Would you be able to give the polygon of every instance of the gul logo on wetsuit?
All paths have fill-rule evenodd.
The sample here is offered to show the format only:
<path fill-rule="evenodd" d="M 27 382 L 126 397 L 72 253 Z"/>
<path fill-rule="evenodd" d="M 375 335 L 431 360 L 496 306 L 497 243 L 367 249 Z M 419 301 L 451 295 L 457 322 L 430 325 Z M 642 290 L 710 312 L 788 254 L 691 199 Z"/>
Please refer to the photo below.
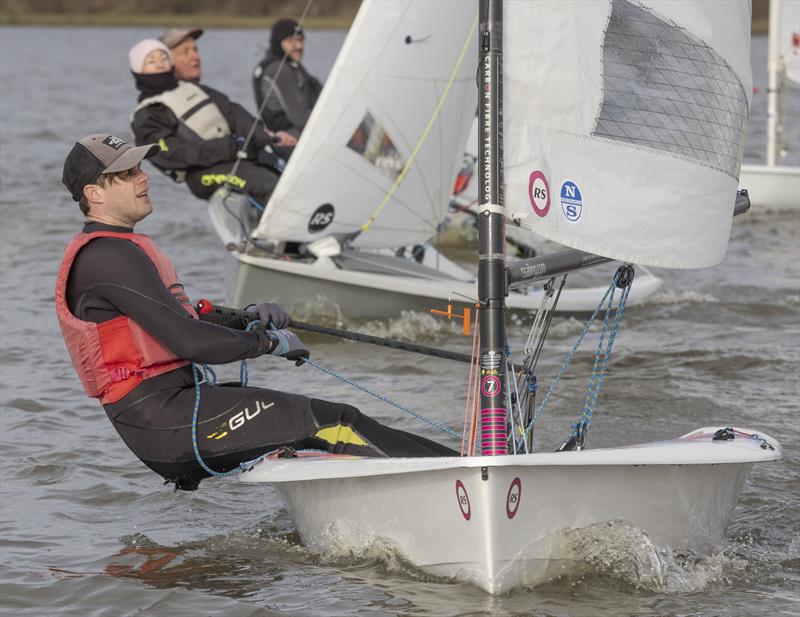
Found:
<path fill-rule="evenodd" d="M 236 413 L 227 420 L 220 429 L 206 436 L 207 439 L 221 439 L 225 437 L 231 432 L 240 428 L 248 421 L 258 416 L 261 411 L 264 411 L 274 406 L 274 402 L 267 403 L 262 401 L 256 401 L 255 410 L 251 413 L 249 407 L 245 407 L 245 409 Z"/>

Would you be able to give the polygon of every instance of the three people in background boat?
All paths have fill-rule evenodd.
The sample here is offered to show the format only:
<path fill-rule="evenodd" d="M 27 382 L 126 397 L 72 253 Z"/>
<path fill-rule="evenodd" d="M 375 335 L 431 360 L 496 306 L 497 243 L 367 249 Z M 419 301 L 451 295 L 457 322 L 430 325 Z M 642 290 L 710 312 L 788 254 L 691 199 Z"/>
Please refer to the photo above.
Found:
<path fill-rule="evenodd" d="M 134 46 L 129 53 L 130 66 L 139 94 L 138 103 L 131 117 L 131 127 L 137 144 L 157 143 L 161 150 L 151 159 L 154 165 L 178 182 L 185 182 L 196 197 L 207 200 L 219 188 L 225 185 L 249 194 L 262 205 L 266 203 L 276 184 L 283 163 L 271 146 L 280 137 L 269 131 L 245 109 L 220 92 L 202 84 L 179 80 L 176 76 L 170 51 L 163 43 L 154 39 L 145 39 Z M 249 142 L 244 142 L 255 122 L 256 127 Z"/>
<path fill-rule="evenodd" d="M 280 306 L 265 302 L 251 308 L 262 324 L 248 331 L 244 318 L 216 313 L 198 316 L 171 262 L 148 236 L 134 232 L 134 226 L 153 211 L 146 172 L 141 168 L 142 160 L 159 156 L 163 150 L 155 143 L 134 147 L 111 134 L 93 134 L 77 141 L 64 162 L 62 181 L 86 218 L 83 228 L 66 247 L 56 282 L 55 301 L 57 315 L 69 353 L 88 396 L 99 399 L 118 434 L 139 459 L 178 488 L 192 491 L 209 473 L 203 466 L 222 473 L 279 448 L 323 450 L 327 452 L 371 456 L 445 456 L 458 454 L 450 449 L 418 436 L 383 426 L 351 406 L 263 388 L 229 384 L 195 383 L 192 363 L 222 364 L 265 355 L 280 356 L 300 365 L 310 353 L 295 334 L 285 329 L 290 317 Z"/>
<path fill-rule="evenodd" d="M 266 124 L 276 130 L 284 130 L 298 138 L 307 122 L 322 89 L 321 82 L 308 73 L 301 61 L 304 49 L 304 33 L 296 21 L 289 19 L 283 19 L 276 22 L 271 31 L 270 45 L 263 60 L 253 70 L 253 84 L 257 108 Z"/>

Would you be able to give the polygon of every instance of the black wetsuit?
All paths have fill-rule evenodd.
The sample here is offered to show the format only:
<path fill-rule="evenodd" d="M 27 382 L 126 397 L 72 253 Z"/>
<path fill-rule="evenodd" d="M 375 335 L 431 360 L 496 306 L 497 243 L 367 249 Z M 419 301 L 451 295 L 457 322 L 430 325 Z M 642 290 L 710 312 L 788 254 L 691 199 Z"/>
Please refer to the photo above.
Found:
<path fill-rule="evenodd" d="M 322 84 L 305 70 L 302 64 L 287 59 L 281 67 L 282 52 L 279 56 L 270 50 L 263 60 L 253 70 L 253 85 L 257 108 L 262 110 L 261 117 L 272 130 L 284 130 L 298 138 L 305 126 L 322 89 Z M 266 104 L 263 99 L 269 94 Z"/>
<path fill-rule="evenodd" d="M 295 449 L 312 448 L 333 452 L 370 456 L 446 456 L 458 453 L 429 440 L 381 425 L 351 406 L 268 389 L 228 384 L 212 386 L 202 383 L 197 435 L 201 457 L 213 470 L 222 472 L 285 445 Z M 193 320 L 162 282 L 152 261 L 140 248 L 126 239 L 97 237 L 80 250 L 71 269 L 67 286 L 67 301 L 71 312 L 82 320 L 98 324 L 125 314 L 179 357 L 199 363 L 223 364 L 264 354 L 263 338 L 255 332 L 245 332 L 243 319 L 214 313 Z M 104 406 L 108 416 L 125 443 L 145 464 L 181 489 L 192 490 L 207 474 L 200 466 L 192 448 L 191 427 L 195 401 L 195 383 L 190 365 L 146 380 L 119 401 Z M 104 230 L 128 233 L 133 230 L 87 222 L 84 233 Z M 301 370 L 287 364 L 287 370 Z M 275 358 L 275 362 L 287 362 L 282 358 Z"/>
<path fill-rule="evenodd" d="M 162 151 L 149 160 L 161 170 L 176 179 L 176 172 L 185 172 L 185 181 L 194 195 L 201 199 L 208 199 L 227 179 L 234 188 L 241 188 L 249 193 L 262 204 L 266 204 L 277 183 L 278 176 L 274 169 L 258 164 L 252 160 L 240 160 L 235 178 L 227 178 L 233 168 L 240 145 L 235 138 L 246 138 L 256 119 L 240 105 L 229 100 L 227 96 L 205 85 L 197 84 L 210 98 L 228 122 L 233 136 L 202 140 L 183 127 L 172 111 L 161 103 L 152 104 L 137 111 L 132 118 L 131 127 L 137 145 L 160 143 Z M 151 75 L 133 74 L 140 92 L 139 101 L 177 87 L 177 82 L 171 72 Z M 260 125 L 253 133 L 252 144 L 256 150 L 272 143 Z"/>

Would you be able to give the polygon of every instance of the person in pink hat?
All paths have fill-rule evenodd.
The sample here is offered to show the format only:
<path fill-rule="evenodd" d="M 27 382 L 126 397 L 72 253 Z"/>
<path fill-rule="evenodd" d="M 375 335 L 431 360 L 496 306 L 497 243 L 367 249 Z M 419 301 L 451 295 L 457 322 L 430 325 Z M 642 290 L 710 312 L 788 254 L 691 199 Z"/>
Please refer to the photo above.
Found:
<path fill-rule="evenodd" d="M 249 194 L 262 206 L 266 204 L 276 184 L 283 162 L 273 151 L 273 134 L 242 107 L 220 92 L 205 85 L 177 79 L 169 47 L 156 39 L 145 39 L 132 47 L 129 53 L 130 68 L 140 95 L 131 117 L 131 127 L 137 144 L 157 143 L 161 150 L 150 160 L 156 167 L 178 182 L 186 182 L 191 192 L 200 199 L 207 199 L 224 184 Z M 254 123 L 258 124 L 249 142 L 245 140 Z M 237 159 L 236 172 L 232 172 Z"/>

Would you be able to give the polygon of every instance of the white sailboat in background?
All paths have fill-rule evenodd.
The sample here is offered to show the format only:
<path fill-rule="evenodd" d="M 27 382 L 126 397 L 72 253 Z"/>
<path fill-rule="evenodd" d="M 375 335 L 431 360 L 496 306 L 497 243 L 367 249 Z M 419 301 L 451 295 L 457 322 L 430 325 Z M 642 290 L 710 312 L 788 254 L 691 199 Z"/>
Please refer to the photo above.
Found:
<path fill-rule="evenodd" d="M 741 169 L 740 186 L 749 190 L 752 205 L 775 211 L 790 210 L 800 210 L 800 167 L 781 164 L 789 147 L 800 148 L 800 143 L 787 144 L 785 140 L 784 124 L 787 118 L 785 108 L 787 95 L 800 96 L 800 3 L 796 0 L 770 0 L 768 54 L 768 92 L 766 164 L 744 164 Z"/>
<path fill-rule="evenodd" d="M 372 459 L 311 456 L 266 459 L 241 476 L 243 483 L 273 483 L 283 496 L 305 545 L 325 553 L 360 552 L 375 544 L 388 546 L 424 571 L 468 581 L 494 594 L 570 572 L 574 564 L 567 538 L 571 532 L 600 524 L 632 525 L 659 547 L 702 555 L 718 544 L 752 463 L 780 459 L 782 450 L 774 439 L 747 429 L 705 427 L 668 441 L 606 449 L 585 450 L 586 430 L 598 397 L 589 391 L 575 432 L 559 451 L 534 452 L 531 436 L 537 414 L 510 406 L 511 383 L 530 368 L 527 348 L 523 366 L 509 366 L 505 337 L 506 288 L 543 275 L 536 259 L 508 269 L 503 253 L 504 218 L 508 212 L 531 219 L 532 226 L 546 238 L 608 258 L 676 268 L 712 267 L 723 259 L 728 241 L 751 90 L 748 47 L 750 22 L 749 3 L 678 3 L 670 0 L 571 2 L 481 2 L 479 42 L 481 200 L 478 298 L 481 304 L 477 402 L 464 427 L 480 425 L 480 435 L 464 437 L 462 458 Z M 546 327 L 526 347 L 540 349 Z M 578 264 L 586 253 L 572 250 Z"/>
<path fill-rule="evenodd" d="M 447 210 L 456 173 L 476 108 L 475 73 L 476 9 L 469 0 L 452 0 L 445 2 L 365 2 L 358 13 L 304 132 L 255 230 L 248 227 L 250 206 L 218 192 L 209 202 L 211 220 L 229 254 L 232 270 L 226 297 L 233 306 L 242 306 L 267 296 L 291 309 L 310 298 L 321 296 L 336 303 L 347 317 L 399 316 L 402 311 L 440 308 L 452 299 L 456 309 L 471 302 L 475 289 L 473 268 L 465 269 L 428 246 L 422 263 L 396 256 L 396 249 L 422 244 L 433 237 Z M 559 311 L 591 312 L 604 288 L 566 289 L 562 291 Z M 540 288 L 516 290 L 507 301 L 509 309 L 526 313 L 538 309 L 544 294 Z M 650 275 L 638 278 L 630 302 L 637 303 L 660 288 L 662 280 Z"/>

